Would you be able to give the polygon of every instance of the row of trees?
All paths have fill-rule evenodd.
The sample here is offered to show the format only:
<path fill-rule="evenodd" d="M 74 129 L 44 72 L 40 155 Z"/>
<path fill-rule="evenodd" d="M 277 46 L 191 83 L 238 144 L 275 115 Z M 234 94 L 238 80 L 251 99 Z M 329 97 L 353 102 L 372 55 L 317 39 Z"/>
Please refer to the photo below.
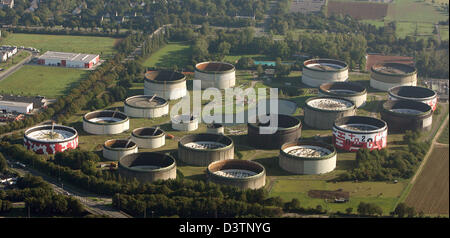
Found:
<path fill-rule="evenodd" d="M 81 203 L 77 199 L 67 196 L 54 193 L 50 185 L 41 178 L 28 174 L 24 177 L 19 178 L 16 184 L 17 188 L 7 190 L 0 193 L 0 212 L 5 208 L 5 212 L 12 207 L 10 201 L 19 202 L 25 202 L 26 208 L 29 208 L 31 213 L 47 216 L 52 216 L 59 215 L 76 217 L 81 215 L 84 213 L 84 209 Z"/>
<path fill-rule="evenodd" d="M 190 24 L 200 24 L 207 21 L 214 25 L 242 27 L 254 24 L 253 17 L 259 20 L 263 19 L 264 12 L 269 9 L 269 0 L 193 0 L 181 1 L 149 0 L 143 1 L 139 0 L 123 1 L 93 0 L 84 1 L 80 0 L 75 0 L 65 1 L 63 5 L 59 0 L 51 0 L 38 3 L 40 7 L 32 11 L 26 10 L 31 6 L 29 1 L 21 0 L 16 0 L 14 9 L 6 8 L 0 10 L 0 22 L 9 25 L 38 26 L 52 27 L 61 25 L 65 28 L 89 28 L 93 31 L 96 28 L 103 28 L 104 32 L 112 32 L 114 28 L 118 33 L 120 28 L 138 29 L 147 32 L 151 32 L 159 26 L 170 23 L 184 22 Z M 77 14 L 74 10 L 79 7 L 81 12 Z M 235 16 L 245 16 L 241 18 Z"/>
<path fill-rule="evenodd" d="M 360 149 L 356 154 L 356 166 L 350 171 L 340 174 L 337 180 L 343 181 L 354 180 L 383 181 L 391 181 L 395 178 L 409 178 L 414 175 L 415 171 L 429 149 L 429 143 L 427 142 L 419 141 L 420 133 L 418 132 L 406 131 L 404 138 L 404 143 L 408 145 L 408 151 L 396 151 L 389 154 L 387 149 L 369 151 L 368 149 Z"/>

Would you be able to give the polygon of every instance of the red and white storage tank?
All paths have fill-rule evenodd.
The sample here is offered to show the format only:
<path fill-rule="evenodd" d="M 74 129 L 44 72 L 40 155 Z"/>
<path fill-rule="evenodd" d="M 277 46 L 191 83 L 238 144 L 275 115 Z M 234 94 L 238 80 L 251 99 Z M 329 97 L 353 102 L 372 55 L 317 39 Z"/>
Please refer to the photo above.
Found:
<path fill-rule="evenodd" d="M 28 149 L 33 151 L 38 154 L 54 154 L 58 152 L 62 152 L 68 149 L 74 149 L 78 147 L 78 133 L 74 128 L 61 125 L 44 125 L 30 128 L 24 132 L 24 146 Z"/>
<path fill-rule="evenodd" d="M 333 143 L 336 148 L 342 150 L 352 152 L 357 151 L 361 148 L 366 148 L 370 150 L 381 150 L 387 146 L 387 134 L 388 130 L 387 123 L 384 121 L 376 118 L 361 116 L 350 116 L 337 119 L 333 126 Z"/>

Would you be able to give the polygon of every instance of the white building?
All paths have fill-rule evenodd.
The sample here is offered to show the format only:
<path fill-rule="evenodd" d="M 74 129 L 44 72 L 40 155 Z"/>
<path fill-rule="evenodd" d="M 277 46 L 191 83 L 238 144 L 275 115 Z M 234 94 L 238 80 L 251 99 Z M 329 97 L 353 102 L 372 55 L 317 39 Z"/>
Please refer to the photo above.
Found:
<path fill-rule="evenodd" d="M 33 103 L 16 102 L 10 101 L 0 101 L 0 111 L 12 112 L 23 113 L 28 113 L 32 111 L 33 109 Z"/>
<path fill-rule="evenodd" d="M 38 59 L 38 64 L 53 66 L 59 66 L 75 68 L 91 68 L 100 61 L 99 55 L 88 54 L 74 53 L 58 52 L 48 51 L 42 55 Z"/>

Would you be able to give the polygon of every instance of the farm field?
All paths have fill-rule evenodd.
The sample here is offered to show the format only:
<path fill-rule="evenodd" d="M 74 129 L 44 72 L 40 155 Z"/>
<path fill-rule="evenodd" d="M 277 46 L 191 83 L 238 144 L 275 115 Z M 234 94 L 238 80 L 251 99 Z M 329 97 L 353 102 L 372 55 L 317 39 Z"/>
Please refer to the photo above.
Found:
<path fill-rule="evenodd" d="M 448 19 L 448 14 L 438 10 L 433 4 L 421 1 L 413 0 L 394 0 L 388 10 L 388 14 L 385 20 L 396 21 L 404 21 L 428 23 L 436 23 L 439 21 Z"/>
<path fill-rule="evenodd" d="M 433 35 L 434 25 L 435 24 L 429 23 L 424 23 L 406 22 L 397 22 L 397 26 L 396 33 L 397 37 L 399 37 L 403 38 L 407 36 L 414 36 L 416 29 L 416 24 L 417 26 L 417 30 L 419 38 L 420 37 L 428 37 Z"/>
<path fill-rule="evenodd" d="M 146 67 L 172 68 L 175 64 L 180 69 L 190 64 L 190 60 L 192 52 L 192 49 L 189 43 L 185 42 L 171 42 L 154 53 L 148 58 L 142 62 L 142 65 Z"/>
<path fill-rule="evenodd" d="M 387 16 L 388 12 L 389 5 L 383 3 L 361 2 L 345 2 L 341 1 L 329 0 L 327 8 L 328 12 L 326 13 L 329 15 L 349 15 L 357 19 L 381 19 Z"/>
<path fill-rule="evenodd" d="M 416 211 L 421 211 L 425 214 L 430 215 L 449 215 L 449 147 L 437 145 L 433 149 L 433 151 L 423 169 L 421 173 L 418 177 L 409 194 L 405 201 L 407 205 L 415 207 Z"/>
<path fill-rule="evenodd" d="M 22 95 L 39 95 L 51 98 L 55 98 L 64 94 L 81 80 L 88 71 L 77 69 L 54 67 L 40 66 L 24 65 L 21 69 L 0 82 L 0 92 Z"/>
<path fill-rule="evenodd" d="M 440 33 L 441 37 L 441 40 L 449 40 L 449 28 L 448 26 L 444 26 L 440 25 L 439 28 Z"/>
<path fill-rule="evenodd" d="M 109 37 L 77 36 L 63 35 L 30 34 L 16 33 L 12 33 L 0 43 L 7 45 L 12 45 L 36 48 L 42 52 L 51 51 L 70 52 L 77 53 L 100 54 L 104 58 L 111 56 L 115 52 L 114 47 L 115 44 L 118 39 L 116 39 Z"/>

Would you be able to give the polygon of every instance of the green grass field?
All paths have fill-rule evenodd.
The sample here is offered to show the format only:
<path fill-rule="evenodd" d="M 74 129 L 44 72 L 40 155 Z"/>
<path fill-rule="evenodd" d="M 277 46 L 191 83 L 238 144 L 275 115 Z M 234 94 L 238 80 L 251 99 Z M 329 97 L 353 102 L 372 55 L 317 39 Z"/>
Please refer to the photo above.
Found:
<path fill-rule="evenodd" d="M 386 20 L 418 22 L 425 23 L 425 22 L 432 23 L 436 23 L 439 21 L 448 19 L 448 13 L 445 13 L 438 10 L 433 4 L 421 1 L 413 0 L 394 0 L 394 3 L 389 6 L 388 13 Z"/>
<path fill-rule="evenodd" d="M 190 64 L 190 60 L 192 52 L 192 48 L 188 42 L 171 42 L 151 55 L 151 56 L 141 63 L 146 67 L 153 67 L 172 68 L 175 64 L 179 69 L 183 68 L 187 65 Z"/>
<path fill-rule="evenodd" d="M 447 122 L 445 127 L 437 141 L 440 143 L 447 144 L 449 144 L 449 123 Z"/>
<path fill-rule="evenodd" d="M 59 35 L 31 34 L 13 33 L 3 40 L 1 43 L 5 45 L 12 45 L 36 48 L 42 52 L 51 51 L 70 52 L 79 53 L 100 54 L 102 58 L 111 56 L 115 52 L 114 47 L 117 39 L 106 37 L 81 36 Z"/>
<path fill-rule="evenodd" d="M 439 27 L 441 38 L 441 40 L 449 40 L 449 26 L 444 26 L 440 25 Z"/>
<path fill-rule="evenodd" d="M 25 65 L 19 70 L 0 82 L 0 92 L 24 95 L 38 95 L 45 96 L 49 98 L 55 98 L 64 94 L 81 80 L 88 71 L 77 69 L 53 67 Z"/>

